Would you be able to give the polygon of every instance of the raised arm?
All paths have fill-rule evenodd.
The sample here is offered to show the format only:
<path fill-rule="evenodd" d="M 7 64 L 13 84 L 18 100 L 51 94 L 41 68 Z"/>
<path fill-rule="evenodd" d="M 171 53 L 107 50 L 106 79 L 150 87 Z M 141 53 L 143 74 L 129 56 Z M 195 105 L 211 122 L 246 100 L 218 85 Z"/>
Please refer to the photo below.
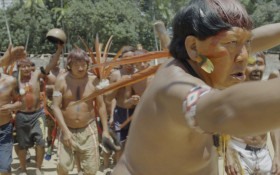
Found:
<path fill-rule="evenodd" d="M 239 137 L 250 135 L 254 135 L 266 132 L 280 127 L 280 119 L 279 115 L 280 111 L 279 105 L 280 101 L 280 94 L 278 93 L 280 88 L 280 79 L 273 79 L 273 80 L 254 82 L 246 82 L 231 86 L 223 90 L 212 90 L 199 98 L 196 103 L 195 113 L 194 118 L 197 125 L 199 127 L 206 132 L 211 133 L 222 133 L 232 135 Z M 162 78 L 162 81 L 167 81 L 167 85 L 155 90 L 156 96 L 161 108 L 165 108 L 172 109 L 172 111 L 164 111 L 170 113 L 170 116 L 181 116 L 178 118 L 172 118 L 180 123 L 184 123 L 188 126 L 187 122 L 190 116 L 186 111 L 186 107 L 185 103 L 188 95 L 193 87 L 198 86 L 205 86 L 203 82 L 188 75 L 187 77 L 184 73 L 175 72 L 167 78 L 166 77 Z M 163 99 L 169 99 L 167 100 L 161 100 Z"/>
<path fill-rule="evenodd" d="M 62 54 L 63 44 L 57 44 L 57 49 L 55 53 L 51 58 L 49 62 L 43 70 L 44 71 L 40 71 L 44 74 L 47 75 L 50 71 L 51 70 L 56 66 L 60 57 L 61 52 Z"/>
<path fill-rule="evenodd" d="M 8 66 L 12 64 L 13 63 L 18 60 L 26 57 L 26 53 L 23 46 L 18 46 L 14 47 L 11 45 L 10 44 L 8 48 L 2 57 L 0 59 L 0 66 Z"/>
<path fill-rule="evenodd" d="M 280 118 L 279 116 L 280 110 L 279 106 L 280 98 L 280 94 L 278 93 L 280 86 L 280 79 L 272 79 L 274 80 L 255 82 L 248 82 L 235 85 L 224 90 L 214 90 L 204 96 L 198 101 L 197 112 L 197 121 L 199 125 L 203 130 L 211 132 L 227 133 L 228 134 L 238 136 L 260 134 L 279 127 Z"/>
<path fill-rule="evenodd" d="M 280 44 L 280 23 L 276 23 L 274 24 L 270 24 L 262 26 L 257 28 L 252 31 L 253 36 L 252 39 L 252 53 L 253 53 L 266 50 L 274 47 Z"/>

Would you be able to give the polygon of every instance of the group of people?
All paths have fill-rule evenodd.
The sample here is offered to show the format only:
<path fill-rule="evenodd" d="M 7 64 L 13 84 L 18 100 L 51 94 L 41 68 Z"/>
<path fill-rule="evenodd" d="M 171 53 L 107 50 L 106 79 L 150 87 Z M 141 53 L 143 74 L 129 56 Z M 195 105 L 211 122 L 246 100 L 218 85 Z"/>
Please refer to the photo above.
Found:
<path fill-rule="evenodd" d="M 280 174 L 279 155 L 279 144 L 280 110 L 279 106 L 280 96 L 278 92 L 280 85 L 280 79 L 276 78 L 265 81 L 254 81 L 261 80 L 265 62 L 264 56 L 261 52 L 280 44 L 280 24 L 276 23 L 263 26 L 253 29 L 253 22 L 239 0 L 193 0 L 176 14 L 173 21 L 173 34 L 169 48 L 172 58 L 162 65 L 151 80 L 147 80 L 103 94 L 91 100 L 74 103 L 88 96 L 97 90 L 101 81 L 98 76 L 89 72 L 90 59 L 86 52 L 80 49 L 75 49 L 70 52 L 67 58 L 67 70 L 55 78 L 52 96 L 52 110 L 61 131 L 59 137 L 57 174 L 66 174 L 74 168 L 75 160 L 84 174 L 96 174 L 99 168 L 99 140 L 110 142 L 114 149 L 117 163 L 112 173 L 114 175 L 161 175 L 165 174 L 188 175 L 218 175 L 218 155 L 216 146 L 222 146 L 225 160 L 225 169 L 228 174 Z M 2 73 L 0 79 L 0 112 L 0 132 L 0 172 L 10 173 L 12 141 L 11 134 L 12 126 L 10 122 L 12 112 L 16 111 L 15 125 L 20 134 L 17 134 L 21 171 L 26 174 L 26 149 L 36 144 L 36 173 L 40 175 L 44 149 L 44 121 L 43 112 L 39 105 L 40 79 L 46 77 L 57 62 L 63 46 L 58 43 L 58 49 L 46 67 L 34 72 L 30 71 L 30 61 L 23 59 L 18 60 L 18 84 L 16 79 Z M 131 65 L 124 65 L 113 70 L 108 78 L 110 83 L 117 82 L 126 77 L 148 67 L 146 63 Z M 6 66 L 16 59 L 14 57 L 17 52 L 24 58 L 24 48 L 10 48 L 0 60 L 0 66 Z M 122 59 L 139 54 L 146 54 L 144 50 L 138 51 L 128 47 L 123 50 Z M 269 157 L 266 142 L 268 131 L 271 136 L 275 153 L 273 160 Z M 96 123 L 97 115 L 102 123 L 101 139 L 99 138 Z M 228 135 L 227 139 L 213 141 L 213 135 Z M 120 147 L 110 132 L 110 128 L 117 133 Z M 104 164 L 108 165 L 109 150 L 104 152 Z M 260 66 L 262 70 L 253 67 Z"/>
<path fill-rule="evenodd" d="M 102 169 L 110 168 L 109 160 L 111 152 L 115 152 L 117 162 L 124 147 L 133 111 L 147 85 L 147 79 L 133 85 L 111 91 L 92 100 L 73 105 L 73 103 L 89 95 L 95 91 L 100 83 L 100 79 L 89 70 L 90 58 L 84 50 L 80 49 L 73 49 L 69 54 L 67 58 L 67 65 L 66 69 L 59 68 L 59 61 L 63 46 L 62 44 L 57 44 L 57 49 L 47 65 L 38 69 L 33 70 L 33 63 L 26 56 L 23 47 L 10 48 L 1 59 L 1 66 L 9 66 L 16 60 L 17 70 L 13 72 L 14 77 L 1 73 L 3 83 L 1 83 L 1 94 L 5 100 L 2 105 L 1 111 L 5 111 L 6 120 L 1 120 L 1 137 L 0 156 L 6 159 L 1 159 L 0 170 L 1 174 L 9 174 L 11 170 L 12 154 L 13 143 L 12 138 L 12 113 L 15 113 L 14 121 L 17 145 L 15 145 L 15 149 L 20 161 L 20 174 L 27 174 L 26 164 L 27 162 L 26 158 L 28 149 L 36 145 L 36 175 L 40 174 L 45 152 L 46 140 L 49 146 L 54 139 L 52 134 L 53 128 L 51 125 L 58 123 L 60 131 L 58 134 L 58 157 L 57 174 L 67 174 L 77 165 L 79 173 L 88 174 L 95 174 L 100 168 L 99 143 L 103 144 L 104 168 Z M 111 83 L 116 82 L 148 67 L 148 63 L 139 63 L 137 64 L 125 65 L 112 70 L 108 78 Z M 123 49 L 121 58 L 125 59 L 128 56 L 143 54 L 148 52 L 141 48 L 137 50 L 134 47 L 128 46 Z M 97 118 L 101 120 L 102 131 L 98 133 L 97 125 Z M 24 56 L 14 58 L 14 52 L 19 52 Z M 48 134 L 45 133 L 46 123 L 48 119 Z M 42 91 L 46 93 L 43 96 L 48 99 L 40 99 Z M 110 119 L 107 118 L 107 111 Z M 55 115 L 55 119 L 51 118 Z M 110 145 L 114 145 L 113 149 Z"/>
<path fill-rule="evenodd" d="M 26 158 L 28 149 L 36 145 L 36 174 L 41 174 L 41 168 L 45 151 L 45 116 L 44 111 L 41 105 L 40 94 L 40 86 L 41 78 L 44 78 L 55 65 L 58 60 L 63 47 L 62 45 L 58 45 L 58 49 L 46 67 L 41 67 L 41 70 L 33 70 L 32 66 L 33 64 L 30 60 L 26 58 L 26 53 L 23 47 L 14 47 L 10 46 L 1 59 L 1 66 L 9 66 L 15 61 L 17 62 L 16 67 L 17 67 L 17 71 L 13 73 L 15 77 L 1 73 L 1 124 L 1 135 L 0 144 L 1 154 L 0 172 L 3 174 L 9 174 L 11 169 L 13 142 L 13 122 L 16 129 L 16 137 L 17 145 L 15 146 L 15 150 L 18 155 L 20 163 L 21 173 L 26 175 Z M 14 113 L 16 117 L 12 117 Z"/>

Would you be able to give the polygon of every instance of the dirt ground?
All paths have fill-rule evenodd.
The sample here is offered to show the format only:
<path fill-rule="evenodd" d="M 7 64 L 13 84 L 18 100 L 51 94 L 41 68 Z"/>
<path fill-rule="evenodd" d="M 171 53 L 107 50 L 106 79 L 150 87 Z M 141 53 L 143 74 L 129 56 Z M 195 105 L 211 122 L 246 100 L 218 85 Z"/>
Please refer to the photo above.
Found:
<path fill-rule="evenodd" d="M 55 175 L 57 174 L 56 170 L 57 160 L 57 149 L 55 148 L 52 155 L 51 160 L 44 160 L 42 168 L 44 175 Z M 35 149 L 33 148 L 29 149 L 29 150 L 31 154 L 31 159 L 30 163 L 27 164 L 27 171 L 28 175 L 35 175 L 35 169 L 34 167 L 36 166 L 35 161 Z M 19 170 L 19 160 L 15 152 L 13 150 L 13 156 L 12 171 L 12 175 L 16 175 L 20 173 Z M 76 167 L 74 170 L 69 173 L 69 175 L 77 175 L 78 173 Z M 97 175 L 103 175 L 103 173 L 102 172 L 98 172 Z M 47 152 L 47 149 L 46 150 Z"/>
<path fill-rule="evenodd" d="M 54 149 L 54 153 L 50 161 L 44 160 L 42 168 L 44 175 L 53 175 L 57 174 L 56 171 L 56 166 L 57 160 L 56 149 Z M 32 148 L 30 149 L 31 157 L 31 161 L 32 162 L 28 163 L 28 169 L 27 167 L 28 173 L 30 175 L 35 175 L 35 153 L 34 148 Z M 19 160 L 14 151 L 13 153 L 13 157 L 14 157 L 12 165 L 12 174 L 15 175 L 19 174 Z M 219 175 L 226 175 L 223 168 L 223 159 L 221 158 L 219 158 Z M 274 154 L 274 153 L 271 142 L 270 137 L 268 137 L 268 146 L 270 150 L 271 156 L 275 155 Z M 78 175 L 76 167 L 72 172 L 68 173 L 71 175 Z M 106 175 L 102 173 L 104 172 L 99 171 L 97 174 L 98 175 Z"/>

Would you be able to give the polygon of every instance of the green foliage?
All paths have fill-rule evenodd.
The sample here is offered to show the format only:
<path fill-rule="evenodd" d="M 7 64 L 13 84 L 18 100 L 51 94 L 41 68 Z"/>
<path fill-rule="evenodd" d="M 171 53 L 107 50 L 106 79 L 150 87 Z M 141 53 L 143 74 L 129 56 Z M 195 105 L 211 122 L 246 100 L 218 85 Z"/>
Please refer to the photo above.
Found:
<path fill-rule="evenodd" d="M 95 33 L 98 33 L 100 37 L 100 41 L 106 41 L 112 35 L 114 36 L 113 41 L 113 50 L 118 50 L 124 45 L 130 45 L 134 46 L 140 42 L 145 48 L 149 47 L 151 42 L 153 38 L 146 38 L 153 30 L 152 26 L 146 19 L 145 15 L 140 13 L 142 12 L 135 6 L 135 4 L 127 0 L 108 0 L 106 1 L 100 1 L 95 3 L 94 14 L 92 18 L 94 22 L 95 26 Z"/>
<path fill-rule="evenodd" d="M 110 51 L 116 51 L 125 45 L 130 45 L 135 46 L 140 43 L 148 50 L 156 50 L 155 43 L 155 38 L 153 28 L 153 23 L 157 20 L 162 20 L 168 29 L 171 25 L 172 20 L 175 14 L 179 9 L 191 0 L 99 0 L 16 0 L 6 11 L 8 21 L 11 33 L 12 41 L 14 45 L 25 45 L 29 35 L 28 52 L 33 53 L 48 53 L 53 52 L 54 45 L 46 41 L 45 36 L 48 31 L 55 27 L 63 29 L 67 35 L 67 51 L 75 45 L 83 47 L 78 36 L 80 36 L 86 41 L 89 46 L 93 46 L 94 41 L 96 34 L 99 34 L 99 39 L 101 43 L 106 43 L 109 37 L 113 34 L 113 43 Z M 264 24 L 280 22 L 280 0 L 241 0 L 248 12 L 252 17 L 256 27 Z M 9 42 L 3 9 L 0 9 L 0 13 L 2 13 L 2 18 L 0 18 L 1 28 L 0 38 L 1 40 L 0 47 L 1 50 L 6 50 Z"/>
<path fill-rule="evenodd" d="M 276 3 L 280 1 L 276 0 L 271 0 L 261 1 L 259 0 L 256 4 L 257 7 L 252 14 L 251 14 L 256 28 L 257 27 L 258 27 L 265 24 L 276 23 L 280 21 L 280 5 Z M 274 50 L 280 50 L 280 49 L 279 45 L 278 47 L 271 49 Z"/>
<path fill-rule="evenodd" d="M 33 53 L 40 53 L 49 51 L 50 45 L 45 42 L 45 37 L 46 33 L 49 29 L 53 27 L 50 16 L 48 14 L 48 10 L 39 6 L 32 6 L 32 9 L 27 8 L 24 6 L 20 6 L 20 4 L 17 4 L 12 7 L 6 10 L 6 12 L 13 44 L 16 45 L 21 45 L 26 46 L 27 39 L 29 41 L 27 47 L 28 52 Z M 8 39 L 8 34 L 4 17 L 1 20 L 2 31 L 0 35 L 0 38 L 4 38 L 3 39 L 0 46 L 1 50 L 5 50 L 9 42 Z"/>
<path fill-rule="evenodd" d="M 89 0 L 85 0 L 81 1 L 74 1 L 70 2 L 64 12 L 63 19 L 64 29 L 68 36 L 68 39 L 69 47 L 78 41 L 78 45 L 80 45 L 79 42 L 78 35 L 87 41 L 90 41 L 93 37 L 95 32 L 94 31 L 94 22 L 92 21 L 92 17 L 94 14 L 93 10 L 94 6 L 92 2 Z"/>

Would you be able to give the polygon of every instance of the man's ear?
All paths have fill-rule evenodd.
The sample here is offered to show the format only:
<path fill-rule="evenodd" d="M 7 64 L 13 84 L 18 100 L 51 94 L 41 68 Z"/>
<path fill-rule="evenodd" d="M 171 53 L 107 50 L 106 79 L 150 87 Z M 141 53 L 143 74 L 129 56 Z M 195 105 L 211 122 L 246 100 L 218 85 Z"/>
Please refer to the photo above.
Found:
<path fill-rule="evenodd" d="M 196 37 L 192 36 L 187 36 L 185 40 L 185 47 L 188 54 L 191 60 L 196 61 L 196 60 L 198 56 L 196 48 Z"/>

